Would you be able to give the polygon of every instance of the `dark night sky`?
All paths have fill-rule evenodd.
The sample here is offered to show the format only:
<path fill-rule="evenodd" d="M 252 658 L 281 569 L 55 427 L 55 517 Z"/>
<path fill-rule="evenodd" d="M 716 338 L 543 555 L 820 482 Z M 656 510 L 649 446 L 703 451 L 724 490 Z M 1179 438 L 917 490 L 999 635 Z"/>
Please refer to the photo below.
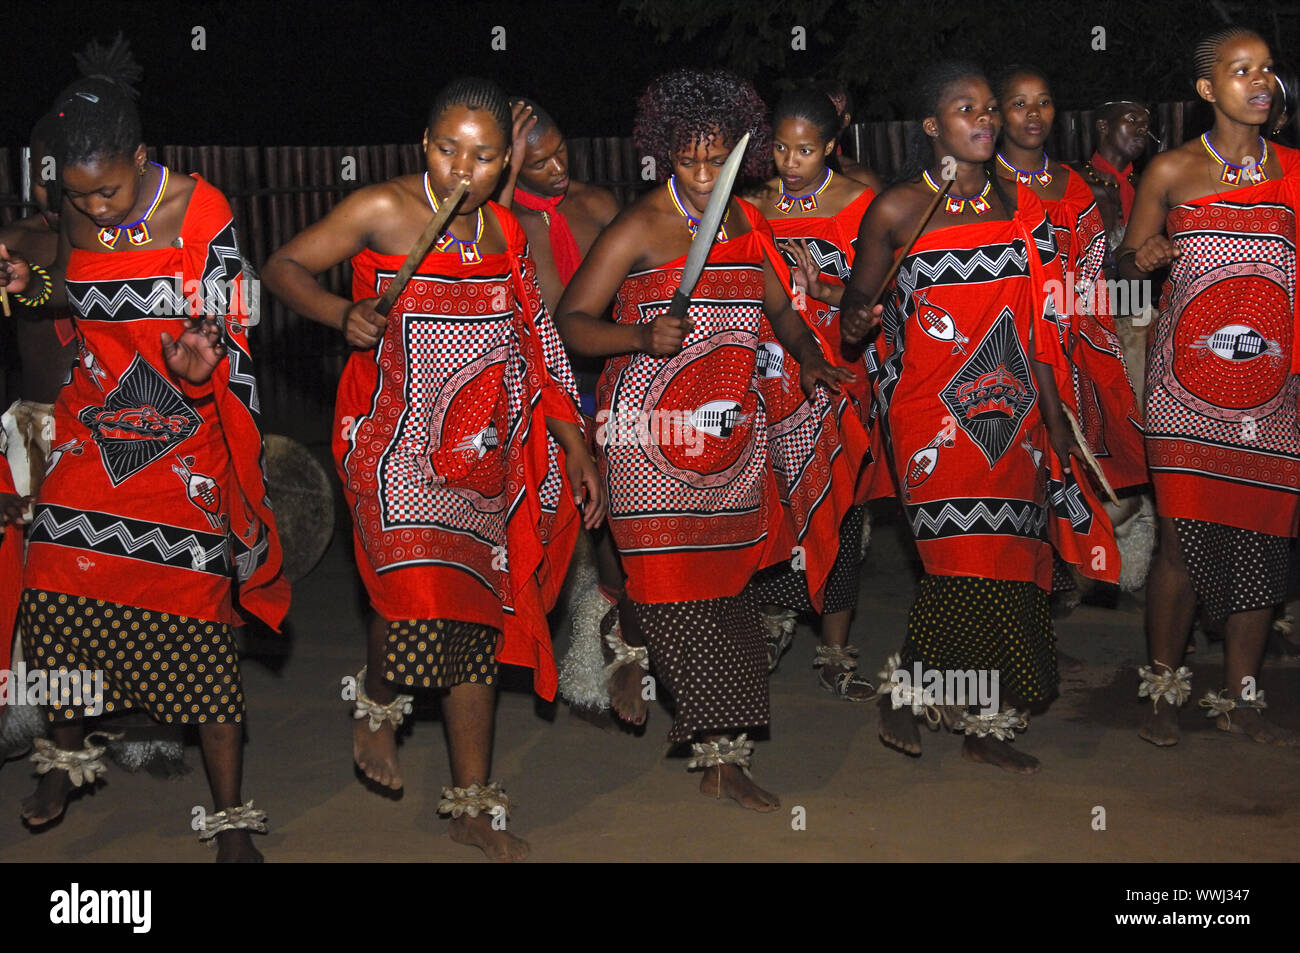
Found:
<path fill-rule="evenodd" d="M 424 111 L 443 81 L 465 73 L 489 76 L 510 92 L 526 93 L 543 102 L 570 135 L 628 135 L 635 96 L 656 73 L 675 66 L 704 65 L 712 55 L 710 42 L 658 46 L 649 27 L 638 27 L 611 2 L 531 3 L 475 2 L 387 3 L 222 2 L 203 4 L 38 0 L 7 9 L 5 34 L 34 39 L 6 41 L 5 72 L 24 92 L 3 115 L 2 142 L 21 144 L 42 107 L 77 76 L 72 54 L 93 37 L 108 39 L 119 29 L 125 31 L 144 70 L 141 104 L 146 140 L 155 143 L 210 144 L 332 144 L 413 141 L 423 130 Z M 494 26 L 506 27 L 506 51 L 490 49 Z M 206 28 L 207 50 L 191 50 L 193 27 Z"/>
<path fill-rule="evenodd" d="M 705 33 L 691 41 L 662 43 L 615 0 L 574 0 L 566 3 L 503 3 L 502 0 L 360 3 L 356 1 L 152 3 L 143 0 L 31 0 L 7 5 L 2 33 L 6 36 L 3 60 L 9 106 L 0 117 L 0 144 L 22 145 L 36 117 L 76 75 L 72 54 L 93 37 L 109 40 L 120 28 L 130 40 L 144 70 L 141 105 L 146 140 L 154 144 L 279 145 L 414 142 L 422 131 L 426 106 L 444 81 L 467 72 L 496 79 L 510 93 L 531 94 L 550 110 L 569 135 L 629 136 L 635 98 L 653 75 L 676 66 L 709 66 L 716 55 L 718 36 Z M 901 0 L 889 21 L 908 37 L 963 18 L 995 25 L 997 49 L 971 48 L 962 32 L 945 37 L 939 53 L 944 56 L 1006 57 L 1035 63 L 1047 50 L 1044 9 L 1065 10 L 1066 31 L 1085 57 L 1088 25 L 1101 16 L 1112 23 L 1120 50 L 1107 61 L 1116 65 L 1115 79 L 1140 58 L 1149 73 L 1171 63 L 1170 72 L 1184 73 L 1181 44 L 1156 40 L 1132 25 L 1131 6 L 1111 1 L 1008 4 L 1004 0 L 961 0 L 947 3 Z M 859 42 L 873 85 L 858 119 L 901 118 L 872 111 L 871 98 L 910 86 L 914 61 L 905 50 L 873 51 L 873 23 L 840 19 L 819 42 L 841 44 L 852 34 Z M 1221 4 L 1261 26 L 1273 22 L 1281 37 L 1296 20 L 1278 21 L 1278 10 L 1286 10 L 1271 0 Z M 1159 24 L 1170 24 L 1169 10 L 1187 10 L 1198 32 L 1219 21 L 1205 5 L 1149 0 Z M 806 75 L 841 47 L 820 46 L 811 36 L 807 52 L 796 58 Z M 1060 79 L 1081 61 L 1064 55 L 1039 63 Z M 778 31 L 744 38 L 746 44 L 789 44 L 789 34 Z M 690 15 L 709 9 L 708 0 L 663 0 Z M 206 51 L 193 51 L 192 30 L 201 25 L 206 31 Z M 774 75 L 754 77 L 760 93 L 771 100 Z M 494 26 L 506 28 L 506 51 L 491 49 Z M 1169 86 L 1191 96 L 1187 81 Z"/>

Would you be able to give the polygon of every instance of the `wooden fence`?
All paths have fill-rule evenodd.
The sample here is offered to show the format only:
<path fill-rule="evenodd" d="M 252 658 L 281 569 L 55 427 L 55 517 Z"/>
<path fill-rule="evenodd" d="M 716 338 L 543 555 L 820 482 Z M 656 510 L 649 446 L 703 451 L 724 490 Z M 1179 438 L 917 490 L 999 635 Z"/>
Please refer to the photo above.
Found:
<path fill-rule="evenodd" d="M 258 268 L 287 239 L 325 215 L 346 193 L 367 184 L 423 170 L 423 158 L 418 143 L 399 145 L 280 147 L 162 146 L 154 157 L 176 171 L 196 172 L 222 190 L 231 202 L 245 256 Z M 347 356 L 341 335 L 296 315 L 268 295 L 263 302 L 263 319 L 253 338 L 265 406 L 271 423 L 301 419 L 303 414 L 322 415 L 332 404 L 334 387 Z M 572 176 L 612 189 L 624 203 L 652 184 L 641 179 L 641 162 L 630 138 L 605 137 L 568 140 Z M 887 179 L 903 164 L 908 135 L 917 121 L 862 123 L 849 129 L 850 147 L 864 163 Z M 1088 157 L 1094 149 L 1091 112 L 1058 113 L 1047 152 L 1065 162 Z M 20 149 L 0 149 L 0 224 L 30 213 L 21 198 Z M 1159 104 L 1152 119 L 1166 149 L 1181 143 L 1192 103 Z M 0 329 L 0 394 L 8 404 L 17 388 L 17 362 L 11 325 Z M 321 277 L 324 284 L 335 293 L 350 295 L 350 267 L 344 263 Z"/>

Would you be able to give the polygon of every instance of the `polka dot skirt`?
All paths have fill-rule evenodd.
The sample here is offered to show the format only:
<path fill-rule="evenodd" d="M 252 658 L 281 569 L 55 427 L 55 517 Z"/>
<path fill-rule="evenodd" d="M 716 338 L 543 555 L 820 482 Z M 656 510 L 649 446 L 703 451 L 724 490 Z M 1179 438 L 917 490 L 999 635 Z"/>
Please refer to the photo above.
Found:
<path fill-rule="evenodd" d="M 761 609 L 750 588 L 738 596 L 679 603 L 631 603 L 638 628 L 645 634 L 652 669 L 675 700 L 674 722 L 667 739 L 673 743 L 687 742 L 702 733 L 719 732 L 734 733 L 769 724 L 768 665 Z"/>
<path fill-rule="evenodd" d="M 861 569 L 861 539 L 865 506 L 852 506 L 841 523 L 836 559 L 827 580 L 822 613 L 828 614 L 857 608 Z M 806 572 L 793 570 L 788 560 L 757 573 L 752 584 L 755 596 L 761 604 L 773 604 L 799 612 L 808 613 L 814 611 L 808 591 Z"/>
<path fill-rule="evenodd" d="M 1175 518 L 1174 523 L 1184 560 L 1204 617 L 1208 622 L 1215 623 L 1235 613 L 1273 606 L 1286 601 L 1290 539 L 1210 522 Z"/>
<path fill-rule="evenodd" d="M 1059 553 L 1053 550 L 1052 593 L 1075 591 L 1077 586 L 1069 564 L 1061 557 Z"/>
<path fill-rule="evenodd" d="M 464 682 L 494 685 L 499 671 L 495 652 L 500 633 L 496 628 L 462 621 L 435 619 L 389 622 L 387 633 L 384 672 L 386 680 L 408 688 L 447 688 Z"/>
<path fill-rule="evenodd" d="M 51 670 L 103 671 L 105 694 L 103 712 L 109 714 L 133 708 L 143 710 L 162 723 L 241 723 L 244 705 L 230 625 L 66 594 L 30 589 L 23 591 L 20 611 L 24 651 L 29 667 Z M 51 707 L 46 710 L 51 721 L 67 721 L 83 716 L 83 708 Z"/>
<path fill-rule="evenodd" d="M 907 640 L 901 653 L 902 667 L 909 670 L 918 660 L 925 669 L 997 671 L 999 690 L 1004 702 L 1027 704 L 1043 701 L 1056 694 L 1059 679 L 1048 593 L 1032 583 L 972 577 L 927 575 L 921 579 L 917 598 L 909 612 Z"/>

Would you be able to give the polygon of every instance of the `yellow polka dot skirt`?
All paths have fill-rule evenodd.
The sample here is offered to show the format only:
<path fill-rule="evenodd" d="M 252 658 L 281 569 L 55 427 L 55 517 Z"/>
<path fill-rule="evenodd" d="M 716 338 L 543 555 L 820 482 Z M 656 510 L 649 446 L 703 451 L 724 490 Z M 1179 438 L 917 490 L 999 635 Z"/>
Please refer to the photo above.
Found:
<path fill-rule="evenodd" d="M 497 628 L 450 619 L 389 621 L 386 643 L 384 673 L 387 680 L 400 686 L 414 688 L 446 688 L 463 683 L 495 684 L 498 672 L 495 650 L 500 633 Z"/>
<path fill-rule="evenodd" d="M 917 597 L 909 613 L 907 640 L 901 653 L 902 667 L 909 672 L 918 660 L 925 669 L 997 671 L 999 690 L 1004 700 L 1026 705 L 1046 700 L 1056 695 L 1059 679 L 1048 593 L 1033 583 L 973 577 L 927 575 L 920 580 Z"/>
<path fill-rule="evenodd" d="M 50 670 L 103 671 L 105 694 L 103 706 L 104 715 L 138 708 L 164 724 L 241 723 L 244 705 L 230 625 L 61 593 L 30 589 L 22 593 L 20 613 L 24 651 L 29 667 Z M 85 714 L 81 707 L 47 708 L 50 721 L 69 721 Z"/>

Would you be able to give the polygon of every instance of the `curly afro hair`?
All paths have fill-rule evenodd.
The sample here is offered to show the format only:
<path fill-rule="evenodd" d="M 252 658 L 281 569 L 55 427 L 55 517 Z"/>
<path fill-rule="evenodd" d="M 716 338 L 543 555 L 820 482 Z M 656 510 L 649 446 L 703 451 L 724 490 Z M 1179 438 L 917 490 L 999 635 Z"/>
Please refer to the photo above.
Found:
<path fill-rule="evenodd" d="M 741 172 L 742 177 L 761 178 L 771 170 L 771 134 L 766 119 L 767 107 L 750 83 L 727 71 L 719 69 L 707 71 L 680 69 L 655 78 L 638 101 L 633 137 L 638 151 L 655 159 L 657 181 L 666 182 L 673 167 L 672 158 L 680 150 L 701 141 L 719 140 L 733 145 L 747 132 L 751 134 Z"/>

